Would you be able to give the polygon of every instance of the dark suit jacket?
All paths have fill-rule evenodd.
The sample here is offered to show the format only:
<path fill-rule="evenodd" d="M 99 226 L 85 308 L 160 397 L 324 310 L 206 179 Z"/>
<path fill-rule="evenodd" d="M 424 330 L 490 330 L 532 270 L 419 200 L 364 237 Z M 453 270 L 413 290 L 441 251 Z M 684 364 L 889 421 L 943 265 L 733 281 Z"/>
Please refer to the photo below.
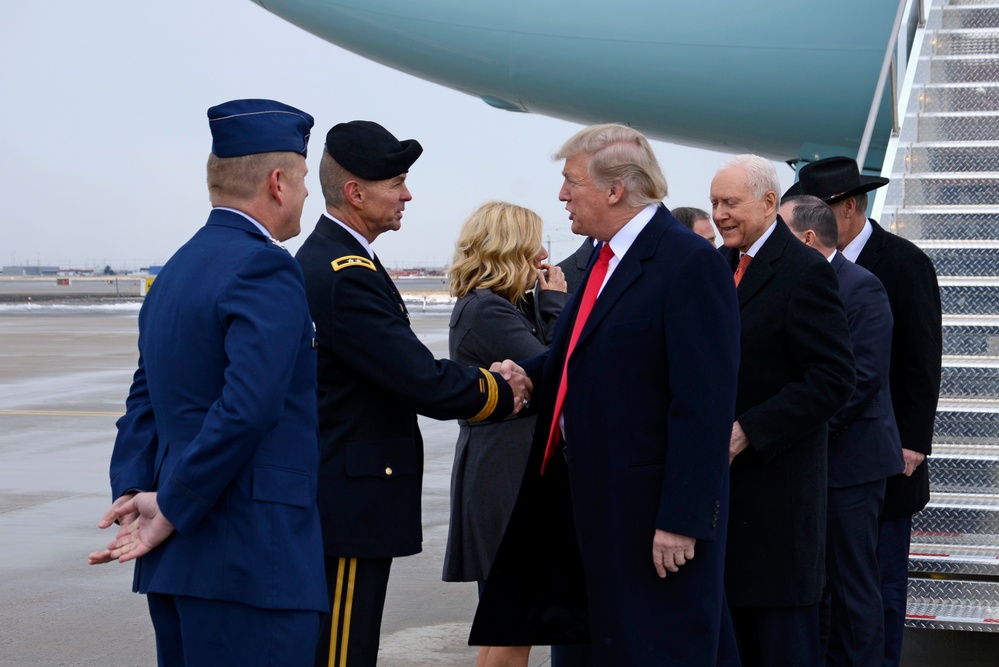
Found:
<path fill-rule="evenodd" d="M 305 274 L 307 295 L 318 342 L 318 397 L 321 461 L 319 502 L 327 557 L 387 558 L 420 552 L 422 540 L 421 498 L 423 465 L 423 442 L 417 423 L 417 412 L 438 419 L 470 418 L 499 419 L 512 411 L 513 399 L 509 386 L 499 375 L 435 358 L 412 331 L 407 310 L 388 273 L 371 260 L 359 242 L 329 217 L 323 216 L 296 256 Z"/>
<path fill-rule="evenodd" d="M 318 457 L 315 389 L 316 353 L 301 271 L 287 251 L 270 241 L 242 215 L 215 208 L 204 226 L 166 263 L 146 298 L 139 315 L 139 362 L 112 454 L 111 479 L 114 498 L 131 489 L 156 491 L 159 507 L 177 530 L 164 543 L 136 562 L 135 589 L 143 593 L 160 593 L 239 602 L 261 608 L 327 610 L 320 524 L 316 506 Z"/>
<path fill-rule="evenodd" d="M 892 316 L 887 296 L 880 281 L 868 271 L 854 264 L 837 251 L 831 262 L 839 282 L 839 290 L 847 316 L 856 368 L 856 388 L 852 397 L 829 421 L 829 487 L 841 488 L 885 479 L 904 470 L 900 441 L 892 409 L 890 386 L 888 382 L 892 332 Z"/>
<path fill-rule="evenodd" d="M 848 328 L 834 272 L 824 257 L 797 240 L 778 216 L 775 229 L 748 266 L 738 289 L 742 334 L 736 417 L 749 439 L 751 446 L 736 457 L 731 468 L 732 491 L 726 583 L 730 604 L 744 606 L 800 606 L 818 602 L 824 583 L 827 468 L 827 422 L 854 392 L 854 367 Z M 722 250 L 733 272 L 740 258 L 737 248 Z"/>
<path fill-rule="evenodd" d="M 930 455 L 941 377 L 942 332 L 941 303 L 936 274 L 930 259 L 910 241 L 889 233 L 872 220 L 873 232 L 860 254 L 857 263 L 878 277 L 885 287 L 894 319 L 890 376 L 890 383 L 895 416 L 903 448 Z M 917 468 L 911 477 L 896 475 L 888 480 L 882 518 L 892 519 L 910 515 L 922 509 L 929 500 L 928 462 Z"/>
<path fill-rule="evenodd" d="M 593 255 L 595 247 L 592 238 L 587 236 L 575 252 L 557 264 L 563 271 L 567 283 L 568 293 L 574 293 L 577 288 L 580 284 L 583 277 Z"/>
<path fill-rule="evenodd" d="M 595 665 L 714 664 L 721 644 L 728 650 L 735 642 L 723 608 L 722 588 L 728 484 L 728 443 L 734 408 L 739 323 L 731 274 L 715 249 L 684 227 L 661 206 L 612 273 L 583 329 L 568 368 L 568 391 L 564 407 L 568 462 L 557 453 L 543 477 L 539 475 L 567 345 L 582 289 L 577 291 L 559 319 L 550 352 L 525 363 L 534 381 L 539 417 L 524 483 L 508 530 L 492 570 L 473 627 L 472 643 L 501 644 L 569 643 L 584 640 L 589 626 Z M 659 580 L 650 557 L 655 528 L 697 538 L 696 556 L 677 573 Z"/>

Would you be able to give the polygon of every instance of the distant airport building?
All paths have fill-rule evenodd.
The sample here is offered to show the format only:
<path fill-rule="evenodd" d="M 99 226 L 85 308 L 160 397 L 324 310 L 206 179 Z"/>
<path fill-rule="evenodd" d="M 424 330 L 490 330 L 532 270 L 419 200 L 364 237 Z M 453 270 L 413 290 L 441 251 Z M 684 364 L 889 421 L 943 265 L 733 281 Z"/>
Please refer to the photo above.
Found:
<path fill-rule="evenodd" d="M 59 274 L 60 270 L 58 266 L 43 266 L 36 265 L 32 266 L 3 266 L 3 276 L 55 276 Z"/>

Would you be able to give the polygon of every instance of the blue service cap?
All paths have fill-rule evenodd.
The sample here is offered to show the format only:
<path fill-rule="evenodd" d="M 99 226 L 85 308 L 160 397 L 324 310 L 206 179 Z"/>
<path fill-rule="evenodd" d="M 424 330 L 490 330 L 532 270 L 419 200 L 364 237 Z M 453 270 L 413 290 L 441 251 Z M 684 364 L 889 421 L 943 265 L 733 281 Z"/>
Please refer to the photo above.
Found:
<path fill-rule="evenodd" d="M 307 146 L 314 120 L 312 116 L 300 110 L 273 100 L 259 99 L 244 99 L 227 102 L 210 108 L 207 113 L 213 140 L 212 153 L 221 159 L 268 152 L 292 152 L 307 156 Z"/>

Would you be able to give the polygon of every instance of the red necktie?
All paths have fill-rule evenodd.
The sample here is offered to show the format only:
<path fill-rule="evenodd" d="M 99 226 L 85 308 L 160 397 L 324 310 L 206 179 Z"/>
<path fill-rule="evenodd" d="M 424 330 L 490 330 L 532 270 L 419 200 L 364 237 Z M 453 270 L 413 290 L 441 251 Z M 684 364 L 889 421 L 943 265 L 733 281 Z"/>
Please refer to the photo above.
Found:
<path fill-rule="evenodd" d="M 734 277 L 735 285 L 738 286 L 752 258 L 752 257 L 745 253 L 740 259 L 739 263 L 734 273 Z"/>
<path fill-rule="evenodd" d="M 590 273 L 582 296 L 566 351 L 564 364 L 559 384 L 549 437 L 545 450 L 541 473 L 543 474 L 559 443 L 561 434 L 559 424 L 561 412 L 567 389 L 567 371 L 569 359 L 589 315 L 592 310 L 607 272 L 610 260 L 614 254 L 608 243 L 604 243 L 597 260 Z"/>

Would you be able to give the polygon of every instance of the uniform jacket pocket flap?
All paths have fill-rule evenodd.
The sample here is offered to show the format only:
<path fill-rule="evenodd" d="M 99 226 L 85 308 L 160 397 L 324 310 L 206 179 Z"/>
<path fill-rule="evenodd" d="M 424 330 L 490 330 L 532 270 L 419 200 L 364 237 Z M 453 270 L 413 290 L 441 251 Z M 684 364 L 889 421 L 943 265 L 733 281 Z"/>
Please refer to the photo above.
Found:
<path fill-rule="evenodd" d="M 254 468 L 252 487 L 252 497 L 254 501 L 273 502 L 299 507 L 310 507 L 310 488 L 308 475 L 302 472 L 285 469 L 265 467 Z"/>
<path fill-rule="evenodd" d="M 409 475 L 418 474 L 419 464 L 416 443 L 412 438 L 401 438 L 384 440 L 354 441 L 346 445 L 346 472 L 349 477 L 373 476 L 391 478 L 400 475 Z"/>

